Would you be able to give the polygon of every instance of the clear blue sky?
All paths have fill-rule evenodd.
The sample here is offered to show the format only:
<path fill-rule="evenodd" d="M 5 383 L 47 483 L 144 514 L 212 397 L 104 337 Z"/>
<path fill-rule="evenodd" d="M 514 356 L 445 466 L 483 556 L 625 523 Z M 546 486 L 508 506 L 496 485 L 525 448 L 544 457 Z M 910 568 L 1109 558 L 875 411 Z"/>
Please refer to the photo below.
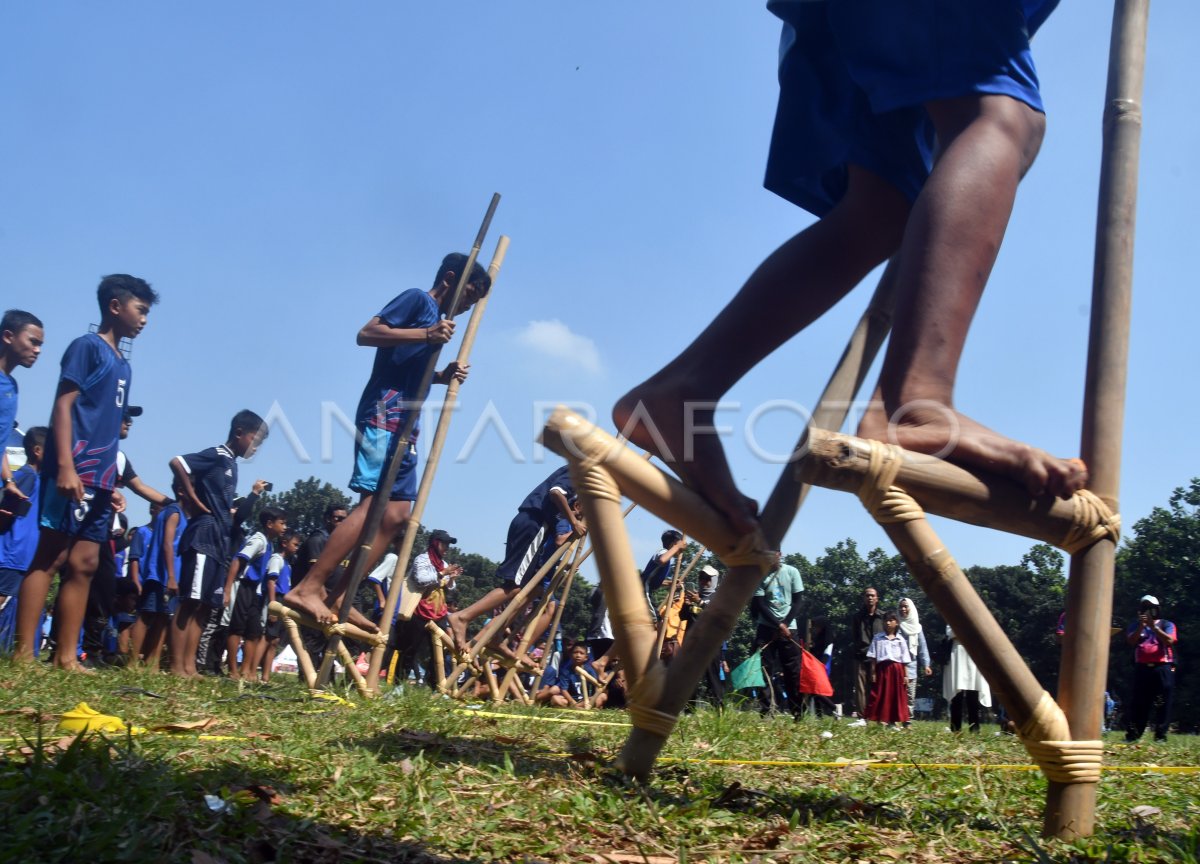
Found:
<path fill-rule="evenodd" d="M 163 296 L 133 350 L 133 402 L 146 406 L 126 449 L 146 481 L 166 489 L 169 457 L 221 441 L 230 415 L 243 406 L 283 415 L 296 434 L 290 444 L 281 426 L 241 476 L 270 478 L 279 490 L 310 474 L 344 486 L 351 468 L 352 437 L 337 424 L 323 437 L 322 412 L 353 413 L 372 355 L 354 344 L 355 331 L 400 290 L 428 287 L 443 253 L 468 248 L 493 190 L 504 195 L 483 255 L 485 262 L 502 232 L 513 243 L 486 317 L 426 522 L 452 531 L 465 549 L 498 558 L 515 504 L 557 464 L 533 464 L 536 406 L 562 400 L 591 405 L 604 419 L 614 398 L 678 351 L 712 317 L 760 260 L 811 218 L 760 187 L 774 104 L 778 24 L 761 3 L 680 2 L 604 5 L 523 0 L 519 3 L 9 3 L 0 8 L 0 201 L 0 285 L 4 306 L 28 307 L 47 323 L 46 355 L 33 370 L 20 370 L 22 425 L 46 422 L 62 349 L 97 318 L 93 289 L 103 273 L 130 272 L 150 280 Z M 1045 147 L 1027 180 L 963 362 L 958 397 L 961 408 L 991 426 L 1066 456 L 1078 450 L 1110 4 L 1065 2 L 1034 45 L 1050 115 Z M 1159 3 L 1152 13 L 1144 113 L 1133 332 L 1122 493 L 1127 527 L 1200 471 L 1189 439 L 1199 414 L 1190 377 L 1197 302 L 1185 251 L 1194 243 L 1195 156 L 1200 150 L 1191 59 L 1200 6 Z M 752 407 L 772 399 L 815 401 L 874 282 L 754 371 L 732 394 L 730 457 L 745 492 L 763 498 L 779 469 L 752 456 L 743 427 Z M 818 490 L 783 547 L 812 557 L 849 535 L 867 549 L 887 541 L 852 498 Z M 1015 563 L 1030 543 L 992 532 L 940 523 L 944 538 L 963 564 Z M 777 411 L 755 427 L 761 446 L 782 451 L 798 436 L 797 418 Z M 645 515 L 630 522 L 638 557 L 654 550 L 661 525 Z M 515 459 L 499 433 L 501 424 L 519 452 Z"/>

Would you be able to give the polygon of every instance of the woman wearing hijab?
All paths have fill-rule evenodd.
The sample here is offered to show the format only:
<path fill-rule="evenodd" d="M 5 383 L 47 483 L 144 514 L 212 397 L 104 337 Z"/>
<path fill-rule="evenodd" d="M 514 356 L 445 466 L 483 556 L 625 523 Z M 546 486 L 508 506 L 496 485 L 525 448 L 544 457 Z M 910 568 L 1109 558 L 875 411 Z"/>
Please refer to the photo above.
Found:
<path fill-rule="evenodd" d="M 907 664 L 907 703 L 910 717 L 914 717 L 918 662 L 927 678 L 932 676 L 930 656 L 927 643 L 915 605 L 909 597 L 901 598 L 898 608 L 901 635 L 907 640 L 912 661 Z"/>
<path fill-rule="evenodd" d="M 945 634 L 951 642 L 950 662 L 943 669 L 943 696 L 950 704 L 951 723 L 950 730 L 956 733 L 962 731 L 963 707 L 965 702 L 970 732 L 976 733 L 980 731 L 980 706 L 991 707 L 990 687 L 963 646 L 955 639 L 953 631 L 947 625 Z"/>

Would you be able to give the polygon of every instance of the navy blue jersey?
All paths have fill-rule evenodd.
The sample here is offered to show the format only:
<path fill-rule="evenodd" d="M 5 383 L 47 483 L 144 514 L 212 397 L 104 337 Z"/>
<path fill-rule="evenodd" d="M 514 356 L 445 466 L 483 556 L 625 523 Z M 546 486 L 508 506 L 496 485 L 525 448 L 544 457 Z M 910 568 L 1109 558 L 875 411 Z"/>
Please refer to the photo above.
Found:
<path fill-rule="evenodd" d="M 362 394 L 356 413 L 356 426 L 363 428 L 369 426 L 395 432 L 406 420 L 405 401 L 416 400 L 428 358 L 439 346 L 421 342 L 377 348 L 372 372 Z M 400 329 L 430 328 L 440 320 L 438 306 L 428 292 L 412 289 L 397 296 L 376 316 L 389 327 Z M 416 441 L 417 429 L 415 424 L 411 440 Z"/>
<path fill-rule="evenodd" d="M 231 557 L 231 537 L 233 525 L 232 509 L 237 483 L 237 470 L 236 457 L 226 445 L 222 444 L 196 453 L 177 457 L 190 476 L 198 498 L 210 512 L 198 514 L 188 522 L 180 547 L 182 551 L 193 550 L 213 557 L 223 565 L 227 565 Z"/>
<path fill-rule="evenodd" d="M 84 486 L 111 491 L 117 481 L 117 457 L 121 423 L 131 384 L 131 368 L 128 361 L 98 335 L 89 333 L 72 341 L 64 353 L 61 364 L 60 381 L 68 381 L 78 387 L 79 393 L 71 408 L 72 440 L 75 470 Z M 44 473 L 50 478 L 57 477 L 58 459 L 52 419 L 52 429 L 45 442 Z"/>
<path fill-rule="evenodd" d="M 671 571 L 671 566 L 674 559 L 668 559 L 665 563 L 659 559 L 669 550 L 661 549 L 648 561 L 640 576 L 648 594 L 654 592 L 663 585 Z"/>
<path fill-rule="evenodd" d="M 178 501 L 164 507 L 155 519 L 152 530 L 139 566 L 142 579 L 167 584 L 167 572 L 164 555 L 165 529 L 169 517 L 177 514 L 179 522 L 176 526 L 173 545 L 171 552 L 175 559 L 174 572 L 177 578 L 181 572 L 180 543 L 187 524 L 187 520 Z"/>
<path fill-rule="evenodd" d="M 563 466 L 554 472 L 533 490 L 529 494 L 517 509 L 534 514 L 550 531 L 554 528 L 562 514 L 555 500 L 550 494 L 552 490 L 557 489 L 569 500 L 574 496 L 574 489 L 567 466 Z"/>

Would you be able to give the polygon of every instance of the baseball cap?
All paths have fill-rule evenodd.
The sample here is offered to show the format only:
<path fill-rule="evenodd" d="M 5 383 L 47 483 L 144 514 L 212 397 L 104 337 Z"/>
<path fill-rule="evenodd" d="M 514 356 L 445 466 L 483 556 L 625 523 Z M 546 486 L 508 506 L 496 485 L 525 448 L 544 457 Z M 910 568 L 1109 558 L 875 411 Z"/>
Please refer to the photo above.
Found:
<path fill-rule="evenodd" d="M 701 574 L 710 578 L 715 578 L 719 576 L 719 571 L 714 567 L 710 565 L 706 565 L 701 568 Z"/>
<path fill-rule="evenodd" d="M 457 538 L 453 537 L 446 531 L 442 529 L 435 529 L 430 534 L 429 540 L 439 540 L 444 541 L 452 545 L 457 543 Z"/>
<path fill-rule="evenodd" d="M 129 405 L 124 407 L 123 416 L 125 418 L 132 418 L 142 416 L 144 409 L 140 406 Z"/>
<path fill-rule="evenodd" d="M 1146 594 L 1141 597 L 1139 603 L 1152 605 L 1156 607 L 1160 605 L 1158 598 L 1153 595 Z"/>

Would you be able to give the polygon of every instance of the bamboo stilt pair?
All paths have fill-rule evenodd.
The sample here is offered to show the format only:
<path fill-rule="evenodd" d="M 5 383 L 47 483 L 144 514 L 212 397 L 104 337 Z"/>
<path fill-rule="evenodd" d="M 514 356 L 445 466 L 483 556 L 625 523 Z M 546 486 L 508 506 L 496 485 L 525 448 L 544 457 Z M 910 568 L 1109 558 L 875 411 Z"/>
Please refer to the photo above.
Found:
<path fill-rule="evenodd" d="M 633 730 L 617 762 L 626 773 L 645 777 L 673 727 L 681 708 L 770 565 L 770 557 L 806 496 L 809 482 L 855 492 L 900 550 L 911 571 L 977 663 L 1020 728 L 1023 743 L 1050 780 L 1043 833 L 1068 839 L 1092 834 L 1101 758 L 1100 714 L 1107 663 L 1113 562 L 1120 523 L 1116 515 L 1132 276 L 1132 247 L 1143 64 L 1148 0 L 1116 0 L 1110 60 L 1090 340 L 1081 451 L 1090 471 L 1091 489 L 1064 503 L 1033 500 L 1012 483 L 902 452 L 897 448 L 819 431 L 840 426 L 849 403 L 886 332 L 893 275 L 890 267 L 814 413 L 810 453 L 801 441 L 799 470 L 784 472 L 763 511 L 758 533 L 736 537 L 716 512 L 687 487 L 637 459 L 617 440 L 563 409 L 552 415 L 542 436 L 546 445 L 567 459 L 589 523 L 620 656 L 625 657 Z M 931 511 L 1058 544 L 1072 554 L 1059 707 L 1039 685 L 928 523 L 919 501 Z M 731 568 L 673 661 L 669 678 L 653 650 L 655 630 L 644 604 L 629 543 L 615 515 L 622 493 L 706 544 Z"/>

